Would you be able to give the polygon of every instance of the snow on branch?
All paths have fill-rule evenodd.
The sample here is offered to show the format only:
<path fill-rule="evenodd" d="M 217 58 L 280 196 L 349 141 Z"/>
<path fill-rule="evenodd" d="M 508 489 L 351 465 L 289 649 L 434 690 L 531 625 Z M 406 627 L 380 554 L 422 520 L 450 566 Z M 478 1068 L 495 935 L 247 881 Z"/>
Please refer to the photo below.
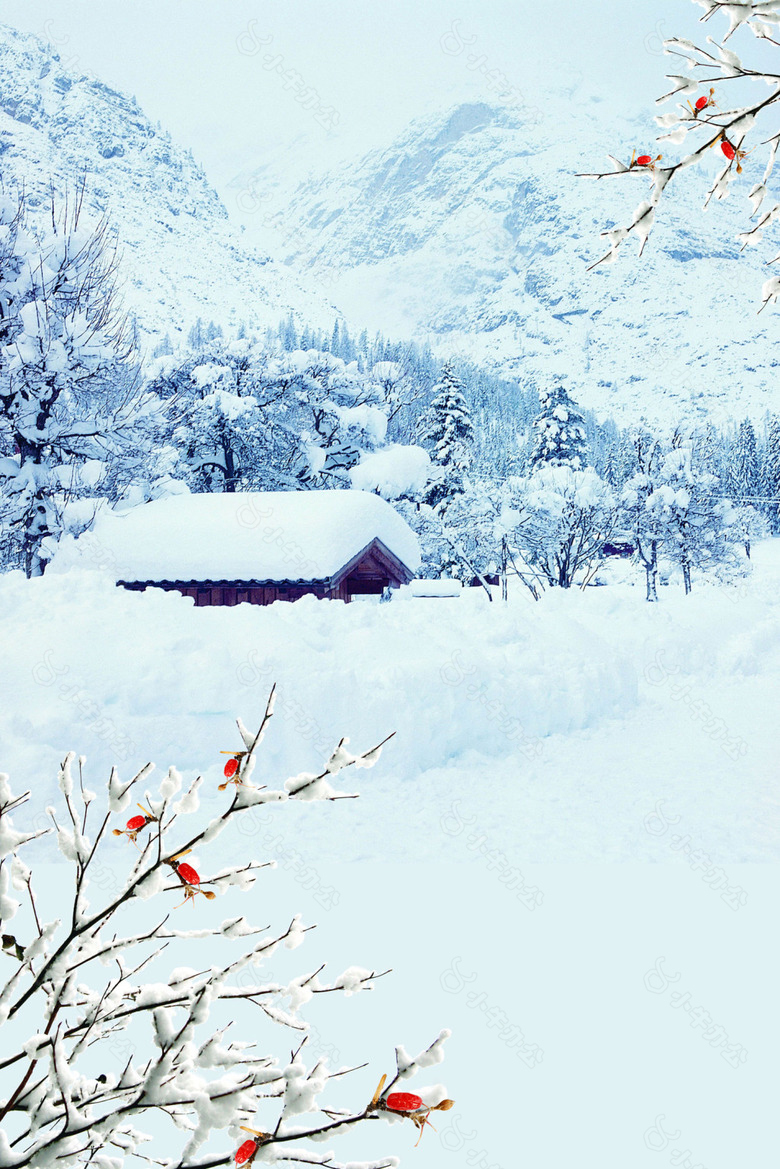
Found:
<path fill-rule="evenodd" d="M 183 834 L 178 831 L 183 818 L 196 812 L 201 776 L 180 799 L 181 775 L 172 767 L 125 822 L 131 795 L 152 779 L 151 763 L 125 783 L 111 770 L 102 813 L 94 794 L 83 789 L 82 760 L 69 753 L 59 771 L 60 809 L 48 808 L 60 852 L 75 874 L 73 886 L 63 883 L 57 895 L 63 907 L 55 921 L 40 921 L 31 870 L 16 853 L 43 833 L 15 830 L 10 814 L 24 807 L 30 793 L 14 798 L 7 777 L 0 775 L 0 916 L 3 922 L 3 951 L 14 967 L 0 989 L 0 1076 L 0 1167 L 8 1169 L 94 1164 L 104 1169 L 120 1169 L 130 1158 L 179 1169 L 284 1161 L 339 1168 L 331 1153 L 312 1152 L 307 1143 L 328 1141 L 379 1115 L 409 1118 L 422 1134 L 430 1111 L 451 1106 L 439 1084 L 423 1090 L 423 1096 L 379 1090 L 362 1108 L 320 1103 L 361 1070 L 357 1066 L 331 1071 L 324 1058 L 306 1059 L 308 1023 L 299 1013 L 319 994 L 368 991 L 387 972 L 352 966 L 326 981 L 321 966 L 284 982 L 251 974 L 281 946 L 296 949 L 311 928 L 296 914 L 281 931 L 254 925 L 238 914 L 191 929 L 175 928 L 177 906 L 168 905 L 142 929 L 120 925 L 132 905 L 178 892 L 195 906 L 223 894 L 246 891 L 271 860 L 236 864 L 201 878 L 194 865 L 193 849 L 204 849 L 246 809 L 270 800 L 345 798 L 328 784 L 344 768 L 374 766 L 386 741 L 354 755 L 343 738 L 317 775 L 299 776 L 274 792 L 252 785 L 255 755 L 273 713 L 274 690 L 256 734 L 238 722 L 241 747 L 229 757 L 220 791 L 232 790 L 222 814 Z M 251 1018 L 304 1033 L 298 1048 L 286 1058 L 229 1033 L 231 1023 L 211 1018 L 219 1006 L 234 1019 L 240 1002 Z M 125 838 L 133 857 L 126 879 L 93 908 L 86 897 L 97 852 L 112 836 Z M 144 1151 L 154 1139 L 136 1126 L 153 1114 L 164 1114 L 181 1134 L 181 1152 L 158 1159 Z M 178 965 L 162 981 L 157 973 L 167 946 L 209 939 L 202 970 Z M 397 1048 L 398 1080 L 439 1063 L 445 1031 L 413 1061 Z M 341 1169 L 392 1169 L 396 1157 L 345 1164 Z M 216 950 L 250 938 L 248 950 L 221 962 Z M 21 924 L 9 935 L 6 924 L 17 914 Z"/>
<path fill-rule="evenodd" d="M 743 173 L 743 161 L 760 146 L 769 146 L 763 179 L 749 191 L 752 219 L 758 215 L 775 162 L 780 132 L 771 124 L 768 138 L 752 137 L 759 120 L 765 122 L 780 100 L 780 74 L 745 64 L 742 58 L 724 45 L 740 27 L 749 28 L 756 38 L 780 47 L 775 36 L 780 19 L 780 5 L 773 0 L 765 2 L 717 2 L 713 0 L 693 0 L 705 9 L 703 22 L 720 13 L 729 17 L 729 27 L 721 43 L 708 36 L 704 47 L 684 38 L 672 37 L 664 42 L 666 53 L 684 63 L 687 72 L 668 74 L 671 86 L 657 101 L 660 105 L 675 97 L 687 98 L 674 111 L 657 116 L 656 123 L 665 131 L 656 140 L 672 147 L 683 146 L 677 161 L 665 161 L 666 155 L 635 150 L 628 164 L 609 154 L 613 169 L 577 175 L 596 179 L 643 174 L 650 182 L 650 197 L 640 202 L 628 223 L 603 231 L 610 248 L 587 269 L 614 262 L 621 245 L 630 237 L 637 238 L 641 257 L 655 221 L 655 212 L 668 185 L 681 171 L 698 164 L 714 149 L 724 160 L 704 197 L 705 208 L 713 198 L 724 199 Z M 758 243 L 779 212 L 776 205 L 751 228 L 737 235 L 743 249 L 749 243 Z M 739 81 L 738 93 L 749 96 L 746 103 L 726 109 L 726 82 Z M 764 283 L 761 309 L 779 296 L 780 280 L 773 278 Z M 755 92 L 757 82 L 764 84 Z M 767 84 L 771 92 L 764 96 Z"/>

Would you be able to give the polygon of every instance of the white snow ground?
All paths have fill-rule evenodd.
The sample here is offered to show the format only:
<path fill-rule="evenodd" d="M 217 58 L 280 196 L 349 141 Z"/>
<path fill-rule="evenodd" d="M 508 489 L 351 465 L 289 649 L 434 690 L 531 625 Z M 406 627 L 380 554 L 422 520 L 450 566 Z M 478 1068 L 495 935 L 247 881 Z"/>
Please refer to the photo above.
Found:
<path fill-rule="evenodd" d="M 362 751 L 395 729 L 396 736 L 374 771 L 346 775 L 345 790 L 361 790 L 361 798 L 329 807 L 289 805 L 273 814 L 274 831 L 302 844 L 311 863 L 408 860 L 469 862 L 500 874 L 524 863 L 635 859 L 700 865 L 699 849 L 712 865 L 778 858 L 777 720 L 774 714 L 780 665 L 780 541 L 768 541 L 754 551 L 755 574 L 740 589 L 696 587 L 688 599 L 676 585 L 664 589 L 658 606 L 645 605 L 639 572 L 607 588 L 547 593 L 538 605 L 518 595 L 506 609 L 472 589 L 456 599 L 398 597 L 391 604 L 302 601 L 263 608 L 195 609 L 191 600 L 153 590 L 139 595 L 117 589 L 97 573 L 72 573 L 29 582 L 16 573 L 0 579 L 0 635 L 4 665 L 0 687 L 0 769 L 9 772 L 16 787 L 34 787 L 41 810 L 55 790 L 56 765 L 71 747 L 88 757 L 89 783 L 97 785 L 115 761 L 126 775 L 148 760 L 205 775 L 216 805 L 221 750 L 240 746 L 232 719 L 258 723 L 271 682 L 279 683 L 279 706 L 264 747 L 260 778 L 273 783 L 319 764 L 344 733 Z M 674 825 L 648 819 L 658 804 Z M 264 829 L 259 813 L 249 832 Z"/>

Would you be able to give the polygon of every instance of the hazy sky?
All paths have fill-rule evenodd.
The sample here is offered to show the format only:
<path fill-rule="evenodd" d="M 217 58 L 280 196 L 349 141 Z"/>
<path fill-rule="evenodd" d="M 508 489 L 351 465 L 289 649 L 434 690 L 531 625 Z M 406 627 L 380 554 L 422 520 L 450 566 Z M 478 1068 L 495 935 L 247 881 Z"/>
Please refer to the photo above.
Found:
<path fill-rule="evenodd" d="M 150 118 L 161 121 L 179 142 L 190 147 L 221 190 L 228 179 L 297 139 L 318 159 L 383 143 L 416 115 L 465 97 L 491 97 L 487 71 L 496 70 L 523 93 L 579 82 L 583 93 L 601 92 L 616 102 L 640 108 L 654 100 L 671 61 L 660 53 L 663 35 L 703 36 L 699 8 L 686 0 L 324 0 L 79 0 L 0 0 L 0 20 L 52 42 L 64 61 L 136 96 Z M 301 81 L 285 75 L 294 69 Z"/>

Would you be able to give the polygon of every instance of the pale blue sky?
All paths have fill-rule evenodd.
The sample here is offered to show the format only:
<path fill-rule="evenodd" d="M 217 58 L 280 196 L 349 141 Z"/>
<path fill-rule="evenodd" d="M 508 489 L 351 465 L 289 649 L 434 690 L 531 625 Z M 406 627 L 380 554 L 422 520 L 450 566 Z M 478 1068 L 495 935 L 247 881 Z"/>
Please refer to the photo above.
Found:
<path fill-rule="evenodd" d="M 133 0 L 0 0 L 0 20 L 50 40 L 65 61 L 137 96 L 149 116 L 162 122 L 180 143 L 191 147 L 217 185 L 303 134 L 315 154 L 339 154 L 383 143 L 416 115 L 465 97 L 489 97 L 484 74 L 468 66 L 468 54 L 475 53 L 513 85 L 530 94 L 578 81 L 584 92 L 602 92 L 617 105 L 639 108 L 654 101 L 670 61 L 660 53 L 661 37 L 673 34 L 702 37 L 705 31 L 697 22 L 701 11 L 688 0 L 517 0 L 266 0 Z M 297 70 L 314 100 L 340 114 L 338 128 L 328 133 L 287 87 L 280 71 L 264 66 L 264 56 L 272 52 L 285 69 Z"/>

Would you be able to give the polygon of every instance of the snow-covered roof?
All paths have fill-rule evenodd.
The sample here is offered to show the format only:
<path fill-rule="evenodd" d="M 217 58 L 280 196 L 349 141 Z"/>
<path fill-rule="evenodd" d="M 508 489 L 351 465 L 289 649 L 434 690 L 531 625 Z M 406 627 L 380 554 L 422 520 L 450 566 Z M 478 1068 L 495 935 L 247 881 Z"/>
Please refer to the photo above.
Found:
<path fill-rule="evenodd" d="M 63 541 L 51 567 L 60 572 L 74 564 L 108 568 L 117 580 L 132 581 L 234 580 L 284 581 L 329 579 L 376 538 L 409 569 L 416 572 L 421 560 L 419 544 L 413 531 L 391 505 L 372 492 L 347 490 L 182 494 L 143 504 L 122 514 L 107 511 L 98 515 L 92 530 L 75 541 Z"/>

